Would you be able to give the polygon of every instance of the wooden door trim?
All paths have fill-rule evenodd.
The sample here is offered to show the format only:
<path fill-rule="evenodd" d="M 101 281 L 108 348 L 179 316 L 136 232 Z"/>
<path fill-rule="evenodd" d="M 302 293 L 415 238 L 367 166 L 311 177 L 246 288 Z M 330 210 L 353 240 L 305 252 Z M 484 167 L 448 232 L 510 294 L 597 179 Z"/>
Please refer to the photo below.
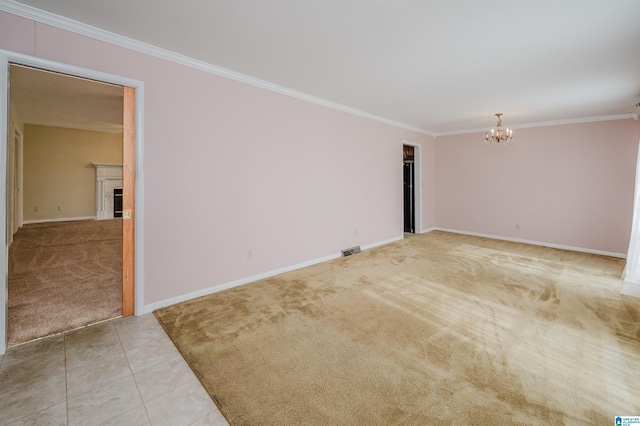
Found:
<path fill-rule="evenodd" d="M 134 314 L 135 300 L 135 185 L 135 179 L 136 173 L 135 160 L 135 98 L 136 94 L 134 88 L 125 86 L 123 90 L 123 202 L 123 277 L 122 300 L 122 316 L 129 316 Z"/>

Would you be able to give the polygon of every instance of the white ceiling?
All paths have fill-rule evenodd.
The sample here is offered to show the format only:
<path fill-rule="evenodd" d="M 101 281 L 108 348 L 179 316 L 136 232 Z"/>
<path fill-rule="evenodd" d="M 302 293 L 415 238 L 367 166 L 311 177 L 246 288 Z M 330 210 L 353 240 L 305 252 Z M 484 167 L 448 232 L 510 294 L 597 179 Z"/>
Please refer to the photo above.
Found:
<path fill-rule="evenodd" d="M 315 0 L 280 1 L 250 0 L 138 0 L 116 1 L 92 0 L 19 0 L 25 4 L 205 62 L 437 134 L 481 129 L 495 125 L 494 113 L 503 112 L 505 126 L 517 127 L 550 122 L 574 121 L 633 113 L 640 98 L 640 0 L 535 0 L 363 1 Z"/>

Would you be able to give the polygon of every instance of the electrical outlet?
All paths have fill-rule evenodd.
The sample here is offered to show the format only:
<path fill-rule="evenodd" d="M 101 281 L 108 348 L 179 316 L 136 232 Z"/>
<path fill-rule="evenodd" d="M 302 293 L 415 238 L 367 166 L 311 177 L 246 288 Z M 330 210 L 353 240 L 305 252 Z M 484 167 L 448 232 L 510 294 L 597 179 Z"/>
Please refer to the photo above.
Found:
<path fill-rule="evenodd" d="M 518 223 L 515 224 L 515 229 L 518 230 L 520 230 L 520 224 Z"/>
<path fill-rule="evenodd" d="M 57 206 L 57 210 L 60 211 L 62 211 L 62 209 L 63 211 L 62 206 Z"/>
<path fill-rule="evenodd" d="M 357 236 L 358 236 L 358 230 L 359 229 L 355 228 L 354 235 Z"/>
<path fill-rule="evenodd" d="M 34 212 L 38 212 L 39 211 L 39 207 L 38 206 L 34 206 L 33 209 Z"/>
<path fill-rule="evenodd" d="M 248 250 L 247 253 L 247 259 L 250 260 L 253 258 L 252 250 Z"/>

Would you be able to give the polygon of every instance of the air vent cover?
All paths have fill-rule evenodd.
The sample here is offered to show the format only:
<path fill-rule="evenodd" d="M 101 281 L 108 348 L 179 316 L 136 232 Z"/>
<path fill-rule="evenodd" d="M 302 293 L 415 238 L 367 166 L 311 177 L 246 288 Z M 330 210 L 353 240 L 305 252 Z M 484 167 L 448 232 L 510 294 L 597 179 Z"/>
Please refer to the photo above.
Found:
<path fill-rule="evenodd" d="M 362 252 L 361 251 L 360 246 L 356 246 L 354 247 L 345 249 L 341 251 L 343 257 L 350 256 L 354 254 Z"/>

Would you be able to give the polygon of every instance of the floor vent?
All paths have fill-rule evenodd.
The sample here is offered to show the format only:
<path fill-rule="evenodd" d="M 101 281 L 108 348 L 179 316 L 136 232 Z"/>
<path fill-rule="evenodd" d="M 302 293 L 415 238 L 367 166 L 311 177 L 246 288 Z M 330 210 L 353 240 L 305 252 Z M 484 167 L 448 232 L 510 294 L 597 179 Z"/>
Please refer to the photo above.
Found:
<path fill-rule="evenodd" d="M 361 251 L 360 246 L 356 246 L 354 247 L 342 250 L 342 255 L 343 257 L 350 256 L 354 254 L 362 252 Z"/>

